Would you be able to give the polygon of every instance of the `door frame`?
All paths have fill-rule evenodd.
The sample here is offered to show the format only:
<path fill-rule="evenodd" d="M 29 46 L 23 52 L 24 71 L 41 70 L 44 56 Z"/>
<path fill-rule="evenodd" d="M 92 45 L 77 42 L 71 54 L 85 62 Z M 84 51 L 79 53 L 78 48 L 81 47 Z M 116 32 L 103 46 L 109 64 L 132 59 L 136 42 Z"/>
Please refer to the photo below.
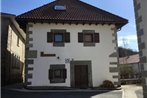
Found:
<path fill-rule="evenodd" d="M 75 85 L 75 73 L 74 68 L 75 70 L 75 65 L 84 65 L 82 66 L 87 65 L 88 67 L 88 85 L 89 89 L 91 87 L 93 87 L 92 76 L 92 64 L 90 60 L 81 61 L 79 60 L 80 61 L 77 60 L 75 61 L 71 61 L 70 64 L 70 73 L 71 87 L 73 87 L 74 89 Z"/>

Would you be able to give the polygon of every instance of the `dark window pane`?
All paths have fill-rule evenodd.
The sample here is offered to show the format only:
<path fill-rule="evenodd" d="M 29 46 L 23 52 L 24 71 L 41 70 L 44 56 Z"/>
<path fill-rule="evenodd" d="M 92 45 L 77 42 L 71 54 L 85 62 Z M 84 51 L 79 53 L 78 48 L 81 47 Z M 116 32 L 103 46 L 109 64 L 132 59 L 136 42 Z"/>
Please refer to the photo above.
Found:
<path fill-rule="evenodd" d="M 55 42 L 63 42 L 63 34 L 55 34 L 54 39 Z"/>
<path fill-rule="evenodd" d="M 59 68 L 58 70 L 54 70 L 54 78 L 62 78 L 61 75 L 61 70 Z"/>
<path fill-rule="evenodd" d="M 93 42 L 93 34 L 85 34 L 84 37 L 84 41 L 87 42 Z"/>

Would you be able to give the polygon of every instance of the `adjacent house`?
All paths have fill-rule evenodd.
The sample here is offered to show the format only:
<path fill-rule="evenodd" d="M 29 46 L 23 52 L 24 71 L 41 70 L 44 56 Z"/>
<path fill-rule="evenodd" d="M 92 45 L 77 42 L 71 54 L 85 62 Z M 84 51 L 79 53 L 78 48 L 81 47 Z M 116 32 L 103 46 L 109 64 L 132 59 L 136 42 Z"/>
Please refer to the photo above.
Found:
<path fill-rule="evenodd" d="M 125 57 L 123 57 L 119 58 L 119 62 L 120 68 L 124 68 L 126 64 L 128 68 L 129 66 L 132 70 L 131 74 L 132 73 L 133 74 L 129 77 L 127 78 L 136 78 L 136 79 L 140 78 L 142 69 L 141 68 L 139 61 L 139 54 L 134 54 L 136 55 L 132 55 Z M 123 78 L 123 77 L 124 76 L 120 77 Z"/>
<path fill-rule="evenodd" d="M 144 81 L 143 83 L 143 87 L 144 93 L 143 91 L 144 98 L 147 98 L 147 46 L 146 48 L 147 44 L 147 32 L 146 34 L 147 30 L 147 13 L 146 8 L 147 10 L 146 4 L 147 6 L 147 1 L 145 0 L 134 0 L 134 6 L 136 21 L 137 34 L 138 38 L 138 43 L 140 55 L 140 60 L 141 66 L 143 69 L 142 73 L 143 81 Z"/>
<path fill-rule="evenodd" d="M 127 20 L 118 16 L 105 11 L 83 2 L 79 0 L 57 0 L 50 3 L 35 9 L 22 14 L 16 17 L 17 21 L 20 25 L 26 32 L 27 36 L 26 51 L 26 85 L 28 88 L 43 87 L 49 87 L 53 86 L 64 87 L 84 88 L 95 87 L 101 85 L 104 80 L 111 80 L 115 85 L 119 85 L 119 81 L 117 51 L 117 31 L 128 22 Z"/>
<path fill-rule="evenodd" d="M 25 57 L 25 34 L 22 29 L 20 29 L 18 24 L 15 19 L 16 16 L 11 14 L 5 13 L 1 13 L 1 45 L 1 74 L 2 86 L 5 85 L 13 83 L 22 82 L 23 78 L 24 61 Z"/>

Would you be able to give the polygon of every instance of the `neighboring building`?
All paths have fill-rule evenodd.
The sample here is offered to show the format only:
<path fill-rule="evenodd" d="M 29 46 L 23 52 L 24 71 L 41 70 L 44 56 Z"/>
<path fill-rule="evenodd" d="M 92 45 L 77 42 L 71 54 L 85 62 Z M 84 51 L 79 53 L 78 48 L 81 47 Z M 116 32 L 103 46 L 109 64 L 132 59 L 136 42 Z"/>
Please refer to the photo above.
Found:
<path fill-rule="evenodd" d="M 143 81 L 144 98 L 147 98 L 147 10 L 146 12 L 147 6 L 146 7 L 147 3 L 147 0 L 134 0 L 135 12 L 136 21 L 136 25 L 137 31 L 138 41 L 140 56 L 140 62 L 143 69 L 142 75 L 143 77 L 143 79 L 144 83 Z"/>
<path fill-rule="evenodd" d="M 15 20 L 15 15 L 5 13 L 1 13 L 1 45 L 1 77 L 2 85 L 5 85 L 13 83 L 21 82 L 23 78 L 22 75 L 24 65 L 25 47 L 25 34 L 19 27 L 19 26 Z"/>
<path fill-rule="evenodd" d="M 133 76 L 132 74 L 131 78 L 140 78 L 141 73 L 141 69 L 139 61 L 139 54 L 134 54 L 136 55 L 126 56 L 128 57 L 123 57 L 119 58 L 120 69 L 121 67 L 122 69 L 124 65 L 127 65 L 133 69 Z"/>
<path fill-rule="evenodd" d="M 41 87 L 60 86 L 81 88 L 96 87 L 102 84 L 103 80 L 111 80 L 115 85 L 119 85 L 119 77 L 117 63 L 118 65 L 117 52 L 117 31 L 128 22 L 126 19 L 120 17 L 90 5 L 78 0 L 57 0 L 52 2 L 18 16 L 16 19 L 20 25 L 26 32 L 27 36 L 26 53 L 26 83 L 27 87 Z"/>

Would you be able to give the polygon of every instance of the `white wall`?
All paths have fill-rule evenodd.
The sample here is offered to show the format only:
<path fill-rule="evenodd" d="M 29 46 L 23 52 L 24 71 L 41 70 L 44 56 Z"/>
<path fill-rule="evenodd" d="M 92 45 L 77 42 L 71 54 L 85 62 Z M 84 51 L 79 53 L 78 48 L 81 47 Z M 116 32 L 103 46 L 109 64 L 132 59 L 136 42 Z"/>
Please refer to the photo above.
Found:
<path fill-rule="evenodd" d="M 110 65 L 108 64 L 112 61 L 116 62 L 118 60 L 115 58 L 109 58 L 109 55 L 114 52 L 115 52 L 114 47 L 116 47 L 116 46 L 112 41 L 113 37 L 112 34 L 115 31 L 110 29 L 115 26 L 113 25 L 77 25 L 71 24 L 73 25 L 63 24 L 65 25 L 59 24 L 47 24 L 45 23 L 41 24 L 37 23 L 32 25 L 34 26 L 28 30 L 33 31 L 32 35 L 29 36 L 33 38 L 33 41 L 29 43 L 33 43 L 33 47 L 29 49 L 32 50 L 37 50 L 38 52 L 38 56 L 39 57 L 34 60 L 34 65 L 29 65 L 30 67 L 34 67 L 34 68 L 33 72 L 30 71 L 29 73 L 33 73 L 33 78 L 28 80 L 32 82 L 32 86 L 70 86 L 70 64 L 68 63 L 66 64 L 67 72 L 67 76 L 66 83 L 64 83 L 50 84 L 48 77 L 48 72 L 50 63 L 51 64 L 65 64 L 65 58 L 68 58 L 76 60 L 91 60 L 92 62 L 92 74 L 93 86 L 99 86 L 102 82 L 102 81 L 107 79 L 112 81 L 116 81 L 117 83 L 117 79 L 113 79 L 111 75 L 118 75 L 118 73 L 109 73 L 109 67 L 114 67 L 118 65 Z M 47 43 L 47 32 L 50 32 L 51 29 L 66 29 L 68 33 L 69 31 L 70 33 L 70 43 L 65 43 L 65 47 L 53 47 L 53 43 Z M 99 32 L 100 34 L 100 43 L 96 43 L 96 47 L 85 47 L 84 48 L 83 43 L 78 43 L 78 32 L 82 32 L 82 30 L 95 30 L 95 32 Z M 59 61 L 56 57 L 40 57 L 40 52 L 42 52 L 42 51 L 46 53 L 57 54 L 55 55 L 60 57 Z"/>
<path fill-rule="evenodd" d="M 9 53 L 13 53 L 20 57 L 20 61 L 24 63 L 25 52 L 24 49 L 25 51 L 25 46 L 20 37 L 19 38 L 19 46 L 17 46 L 17 40 L 18 34 L 15 33 L 17 32 L 13 30 L 9 24 L 8 35 L 8 39 L 7 44 L 8 42 L 7 46 L 7 50 L 11 52 Z"/>

